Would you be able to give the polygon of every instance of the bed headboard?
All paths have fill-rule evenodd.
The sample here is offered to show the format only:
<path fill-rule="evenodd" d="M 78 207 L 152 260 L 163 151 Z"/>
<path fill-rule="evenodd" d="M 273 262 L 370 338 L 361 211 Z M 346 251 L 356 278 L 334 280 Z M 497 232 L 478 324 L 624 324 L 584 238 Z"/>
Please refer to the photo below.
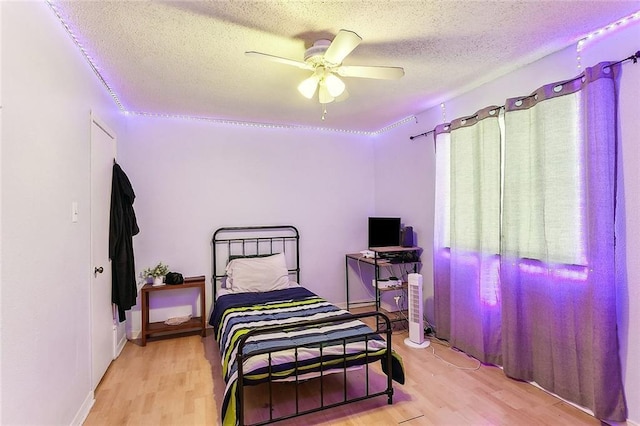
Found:
<path fill-rule="evenodd" d="M 230 256 L 266 255 L 284 253 L 287 262 L 287 266 L 290 277 L 296 281 L 300 282 L 299 253 L 299 231 L 292 225 L 276 225 L 274 226 L 227 227 L 220 228 L 215 231 L 212 238 L 212 272 L 213 304 L 216 299 L 218 290 L 226 276 L 225 271 Z"/>

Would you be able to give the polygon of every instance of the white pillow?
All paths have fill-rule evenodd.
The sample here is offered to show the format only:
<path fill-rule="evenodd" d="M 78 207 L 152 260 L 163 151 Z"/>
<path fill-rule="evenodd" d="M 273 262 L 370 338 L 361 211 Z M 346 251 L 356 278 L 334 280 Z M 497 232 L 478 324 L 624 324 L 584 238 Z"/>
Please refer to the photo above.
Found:
<path fill-rule="evenodd" d="M 226 268 L 227 278 L 227 288 L 231 287 L 232 292 L 263 292 L 287 288 L 289 285 L 289 277 L 285 258 L 283 252 L 272 256 L 253 258 L 240 258 L 230 261 Z"/>

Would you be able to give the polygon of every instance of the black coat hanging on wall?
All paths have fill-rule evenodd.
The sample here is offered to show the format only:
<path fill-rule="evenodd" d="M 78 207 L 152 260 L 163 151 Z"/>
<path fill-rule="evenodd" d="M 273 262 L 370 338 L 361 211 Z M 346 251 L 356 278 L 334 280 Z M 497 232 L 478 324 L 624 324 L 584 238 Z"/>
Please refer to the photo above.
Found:
<path fill-rule="evenodd" d="M 133 206 L 135 195 L 130 182 L 127 176 L 118 164 L 114 162 L 113 168 L 110 217 L 109 244 L 109 256 L 111 260 L 112 274 L 112 302 L 118 306 L 119 322 L 126 320 L 125 311 L 129 309 L 136 304 L 137 290 L 132 237 L 140 232 L 139 231 Z"/>

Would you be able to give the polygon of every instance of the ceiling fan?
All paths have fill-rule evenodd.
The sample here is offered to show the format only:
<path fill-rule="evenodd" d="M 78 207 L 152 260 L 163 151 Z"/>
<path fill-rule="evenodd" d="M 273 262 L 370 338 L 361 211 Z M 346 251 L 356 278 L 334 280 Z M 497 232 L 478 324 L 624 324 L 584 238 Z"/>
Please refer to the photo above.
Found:
<path fill-rule="evenodd" d="M 322 39 L 317 41 L 305 51 L 304 62 L 254 51 L 245 52 L 246 56 L 257 57 L 297 67 L 301 69 L 312 71 L 311 76 L 301 82 L 297 88 L 302 95 L 311 100 L 318 91 L 318 99 L 321 104 L 333 102 L 338 97 L 344 98 L 348 95 L 346 91 L 346 85 L 340 77 L 352 77 L 378 79 L 400 79 L 404 74 L 404 70 L 400 67 L 372 66 L 352 66 L 342 65 L 343 60 L 361 43 L 362 38 L 354 32 L 344 29 L 339 31 L 333 41 Z"/>

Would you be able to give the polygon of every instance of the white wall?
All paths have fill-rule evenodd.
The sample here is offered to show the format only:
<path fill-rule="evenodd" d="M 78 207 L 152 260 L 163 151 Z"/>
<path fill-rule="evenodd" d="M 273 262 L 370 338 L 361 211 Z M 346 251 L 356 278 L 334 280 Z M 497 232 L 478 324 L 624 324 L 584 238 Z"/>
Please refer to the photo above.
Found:
<path fill-rule="evenodd" d="M 425 301 L 425 315 L 429 321 L 433 323 L 433 271 L 432 258 L 434 202 L 434 189 L 435 158 L 432 138 L 410 140 L 408 136 L 423 132 L 421 123 L 417 124 L 413 123 L 398 127 L 376 138 L 375 151 L 375 211 L 378 216 L 399 216 L 405 226 L 412 226 L 414 231 L 414 245 L 422 248 L 420 272 L 423 276 L 423 297 Z M 436 109 L 425 114 L 436 124 L 441 115 Z"/>
<path fill-rule="evenodd" d="M 2 177 L 2 148 L 3 144 L 2 125 L 2 110 L 0 107 L 0 383 L 3 383 L 2 374 L 2 361 L 1 357 L 2 351 L 2 287 L 2 263 L 3 259 L 2 252 Z M 2 54 L 0 53 L 0 106 L 3 106 L 2 91 Z M 2 387 L 0 384 L 0 422 L 2 419 Z M 0 29 L 0 52 L 2 48 L 2 32 Z M 2 22 L 2 8 L 0 5 L 0 25 Z"/>
<path fill-rule="evenodd" d="M 377 212 L 400 212 L 407 222 L 418 229 L 419 244 L 425 249 L 422 259 L 425 282 L 432 284 L 432 236 L 433 228 L 434 156 L 432 135 L 410 141 L 408 137 L 433 129 L 436 125 L 459 117 L 471 115 L 487 105 L 503 105 L 507 98 L 529 94 L 542 85 L 574 77 L 581 72 L 577 67 L 575 45 L 537 61 L 451 100 L 444 100 L 446 115 L 445 119 L 439 106 L 417 115 L 417 123 L 400 126 L 381 136 L 376 144 L 376 177 L 375 195 Z M 626 207 L 626 218 L 621 225 L 626 228 L 626 239 L 627 279 L 620 289 L 620 350 L 630 421 L 640 425 L 640 366 L 637 361 L 640 357 L 640 272 L 635 265 L 640 256 L 640 241 L 635 237 L 640 235 L 640 149 L 637 136 L 640 132 L 640 64 L 623 66 L 620 103 L 622 173 L 624 182 L 623 197 Z M 582 52 L 582 66 L 589 66 L 605 60 L 615 61 L 629 56 L 639 49 L 640 23 L 636 20 L 635 24 L 620 28 L 608 35 L 586 44 Z M 430 320 L 432 288 L 425 288 L 426 311 Z M 393 209 L 394 204 L 401 204 L 403 208 Z M 619 247 L 624 247 L 619 239 Z"/>
<path fill-rule="evenodd" d="M 345 302 L 344 253 L 362 250 L 366 245 L 366 217 L 373 212 L 373 148 L 371 138 L 350 134 L 269 128 L 231 127 L 208 122 L 192 120 L 131 117 L 126 140 L 121 138 L 119 160 L 132 182 L 136 195 L 134 206 L 141 231 L 134 239 L 137 271 L 162 261 L 185 276 L 204 274 L 207 278 L 207 310 L 211 305 L 211 237 L 216 228 L 228 226 L 291 224 L 300 230 L 301 282 L 316 293 L 336 303 Z M 133 309 L 131 332 L 134 337 L 140 332 L 139 306 Z M 162 311 L 162 315 L 183 315 L 191 312 L 187 308 Z M 159 300 L 155 307 L 158 311 L 167 301 Z"/>
<path fill-rule="evenodd" d="M 1 2 L 2 97 L 2 151 L 1 164 L 2 228 L 1 279 L 2 331 L 1 374 L 2 402 L 0 424 L 71 424 L 91 400 L 90 303 L 89 151 L 90 133 L 90 109 L 94 110 L 119 133 L 124 133 L 114 104 L 45 2 Z M 71 223 L 71 204 L 75 200 L 79 204 L 79 222 Z"/>

